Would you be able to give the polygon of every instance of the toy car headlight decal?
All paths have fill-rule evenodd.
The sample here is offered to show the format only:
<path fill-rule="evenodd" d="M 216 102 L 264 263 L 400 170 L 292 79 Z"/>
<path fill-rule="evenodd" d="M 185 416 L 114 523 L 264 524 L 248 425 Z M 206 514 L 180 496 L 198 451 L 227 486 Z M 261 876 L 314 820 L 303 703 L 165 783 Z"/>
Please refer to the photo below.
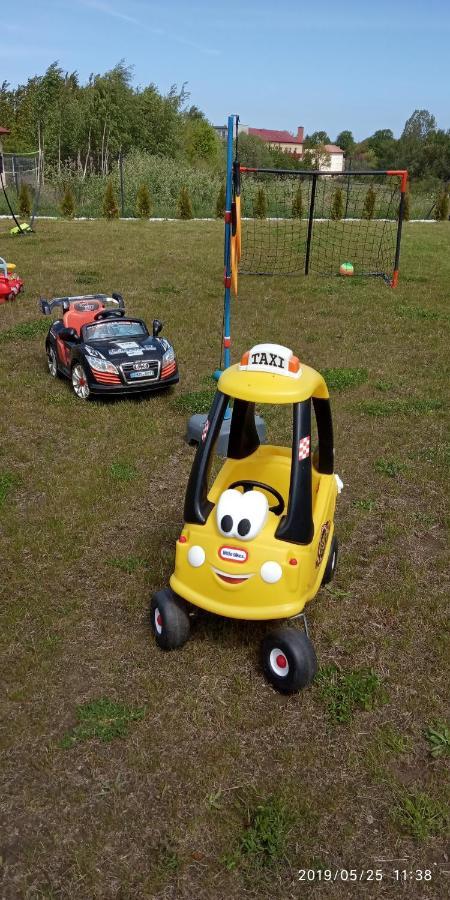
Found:
<path fill-rule="evenodd" d="M 197 545 L 193 545 L 188 552 L 188 560 L 191 566 L 198 568 L 204 564 L 206 555 L 204 550 L 201 546 Z"/>
<path fill-rule="evenodd" d="M 262 579 L 265 583 L 272 584 L 277 583 L 281 579 L 282 575 L 282 569 L 278 562 L 272 561 L 266 561 L 261 567 L 260 571 L 260 575 Z"/>
<path fill-rule="evenodd" d="M 175 354 L 174 349 L 171 347 L 164 353 L 162 362 L 163 364 L 164 365 L 168 363 L 173 362 L 175 359 Z"/>
<path fill-rule="evenodd" d="M 217 506 L 216 516 L 218 528 L 221 534 L 227 537 L 232 537 L 245 541 L 252 540 L 262 529 L 267 519 L 268 511 L 268 501 L 265 495 L 257 490 L 243 494 L 236 489 L 227 489 L 220 497 Z"/>
<path fill-rule="evenodd" d="M 106 372 L 118 374 L 118 370 L 117 367 L 107 360 L 94 358 L 89 358 L 89 355 L 87 358 L 90 366 L 93 371 Z"/>

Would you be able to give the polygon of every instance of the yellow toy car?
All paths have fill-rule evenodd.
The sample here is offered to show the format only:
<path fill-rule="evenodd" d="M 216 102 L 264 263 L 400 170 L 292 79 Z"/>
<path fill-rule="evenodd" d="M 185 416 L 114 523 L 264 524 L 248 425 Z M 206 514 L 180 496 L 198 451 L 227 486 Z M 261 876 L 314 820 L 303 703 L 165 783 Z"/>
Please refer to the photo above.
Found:
<path fill-rule="evenodd" d="M 151 622 L 157 643 L 164 650 L 181 646 L 189 637 L 192 606 L 223 616 L 251 620 L 273 620 L 302 616 L 306 630 L 280 626 L 266 635 L 261 645 L 264 674 L 276 689 L 292 693 L 312 682 L 318 666 L 303 612 L 306 603 L 333 577 L 337 562 L 338 546 L 334 531 L 335 504 L 343 483 L 334 472 L 333 432 L 328 390 L 322 375 L 297 359 L 290 349 L 276 344 L 259 344 L 243 355 L 240 364 L 230 366 L 220 376 L 218 388 L 199 443 L 187 487 L 184 510 L 185 523 L 176 546 L 175 570 L 170 579 L 170 587 L 154 594 L 151 604 Z M 260 444 L 255 425 L 255 403 L 293 405 L 292 448 Z M 208 477 L 215 445 L 230 399 L 233 406 L 227 457 L 214 482 L 209 486 Z M 318 447 L 312 454 L 312 408 L 315 414 Z"/>

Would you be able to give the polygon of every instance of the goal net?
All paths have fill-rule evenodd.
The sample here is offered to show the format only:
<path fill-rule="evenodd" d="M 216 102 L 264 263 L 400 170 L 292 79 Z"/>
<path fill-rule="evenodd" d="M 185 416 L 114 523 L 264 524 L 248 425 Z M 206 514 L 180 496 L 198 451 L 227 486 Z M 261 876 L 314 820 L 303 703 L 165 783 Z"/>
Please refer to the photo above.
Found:
<path fill-rule="evenodd" d="M 242 252 L 239 269 L 241 274 L 279 275 L 297 275 L 302 274 L 337 275 L 344 264 L 350 264 L 354 275 L 379 276 L 393 286 L 397 284 L 403 202 L 407 175 L 403 172 L 349 172 L 333 174 L 309 171 L 256 169 L 240 166 L 235 171 L 235 193 L 240 193 L 241 211 Z"/>
<path fill-rule="evenodd" d="M 6 186 L 12 188 L 18 193 L 22 183 L 26 183 L 31 189 L 36 189 L 41 179 L 41 155 L 38 150 L 37 152 L 23 154 L 7 153 L 2 153 L 3 182 Z"/>
<path fill-rule="evenodd" d="M 34 221 L 38 210 L 42 180 L 42 154 L 38 151 L 36 152 L 19 154 L 15 153 L 6 153 L 0 154 L 0 212 L 6 212 L 11 215 L 16 225 L 15 232 L 20 233 L 26 230 L 33 230 Z M 23 184 L 28 187 L 31 197 L 31 216 L 29 225 L 19 224 L 17 217 L 19 213 L 19 195 Z"/>

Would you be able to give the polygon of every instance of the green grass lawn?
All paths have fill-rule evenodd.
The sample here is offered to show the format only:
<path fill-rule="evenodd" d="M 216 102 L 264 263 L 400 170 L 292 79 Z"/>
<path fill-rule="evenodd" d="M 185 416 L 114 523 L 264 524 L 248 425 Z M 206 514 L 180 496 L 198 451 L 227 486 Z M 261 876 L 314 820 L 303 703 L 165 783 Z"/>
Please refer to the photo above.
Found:
<path fill-rule="evenodd" d="M 321 668 L 316 684 L 302 694 L 283 698 L 264 682 L 259 666 L 259 642 L 267 626 L 202 618 L 185 649 L 166 655 L 156 648 L 146 619 L 150 593 L 168 583 L 193 451 L 182 441 L 189 409 L 208 402 L 211 372 L 218 366 L 222 309 L 223 229 L 220 223 L 41 223 L 35 236 L 12 239 L 2 222 L 0 254 L 17 263 L 27 290 L 15 303 L 0 305 L 0 386 L 1 396 L 0 501 L 2 716 L 0 776 L 3 894 L 7 898 L 213 898 L 331 896 L 328 883 L 299 883 L 299 869 L 385 869 L 384 895 L 396 897 L 401 891 L 389 877 L 394 869 L 432 869 L 432 882 L 411 884 L 409 894 L 430 898 L 445 896 L 445 876 L 440 874 L 447 826 L 445 775 L 448 765 L 446 602 L 446 495 L 449 456 L 445 412 L 449 334 L 450 225 L 405 225 L 399 288 L 394 292 L 378 280 L 241 278 L 239 299 L 233 304 L 233 359 L 257 342 L 270 340 L 291 346 L 299 358 L 326 373 L 332 394 L 336 436 L 336 468 L 345 483 L 335 520 L 342 553 L 336 579 L 309 606 L 309 624 Z M 122 290 L 131 314 L 161 318 L 179 356 L 181 381 L 171 393 L 140 400 L 79 403 L 66 382 L 49 378 L 44 353 L 45 320 L 37 312 L 38 296 Z M 264 410 L 272 441 L 290 442 L 288 421 L 277 411 Z M 332 897 L 374 896 L 374 887 L 335 882 Z"/>

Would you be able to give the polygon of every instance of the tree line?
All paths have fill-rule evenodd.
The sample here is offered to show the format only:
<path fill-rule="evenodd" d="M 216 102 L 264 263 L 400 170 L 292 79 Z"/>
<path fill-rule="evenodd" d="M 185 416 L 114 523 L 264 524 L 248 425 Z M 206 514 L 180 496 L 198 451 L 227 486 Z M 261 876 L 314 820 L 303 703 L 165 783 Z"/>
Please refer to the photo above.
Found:
<path fill-rule="evenodd" d="M 257 167 L 318 168 L 326 162 L 327 155 L 326 144 L 336 143 L 344 151 L 346 167 L 353 170 L 372 169 L 408 169 L 411 180 L 433 183 L 450 181 L 450 130 L 438 129 L 435 117 L 427 110 L 415 110 L 406 122 L 400 137 L 396 139 L 391 129 L 380 129 L 360 142 L 355 141 L 352 132 L 347 129 L 341 131 L 333 141 L 325 131 L 316 131 L 305 136 L 303 147 L 304 151 L 301 159 L 266 145 L 258 137 L 244 134 L 240 137 L 240 158 L 244 164 Z"/>
<path fill-rule="evenodd" d="M 119 154 L 125 155 L 132 150 L 181 161 L 195 166 L 204 166 L 217 172 L 223 171 L 224 146 L 200 109 L 189 104 L 189 95 L 184 84 L 180 89 L 174 84 L 165 96 L 154 84 L 136 87 L 132 83 L 133 69 L 122 61 L 105 74 L 92 74 L 84 85 L 76 72 L 65 72 L 56 61 L 41 75 L 34 76 L 14 89 L 5 81 L 0 87 L 0 124 L 9 128 L 12 134 L 4 140 L 4 149 L 20 153 L 40 150 L 46 171 L 55 171 L 59 174 L 69 167 L 84 177 L 88 174 L 108 175 Z M 333 141 L 344 150 L 348 168 L 407 168 L 413 179 L 443 181 L 450 180 L 450 130 L 438 129 L 435 117 L 427 110 L 414 110 L 405 124 L 400 137 L 396 139 L 391 129 L 379 129 L 358 143 L 349 129 L 343 129 Z M 326 161 L 325 145 L 333 142 L 325 131 L 316 131 L 305 136 L 303 159 L 299 159 L 267 145 L 256 136 L 240 134 L 240 159 L 246 165 L 292 168 L 316 168 Z"/>
<path fill-rule="evenodd" d="M 10 129 L 11 134 L 4 139 L 4 150 L 19 153 L 41 151 L 45 171 L 56 170 L 59 174 L 66 166 L 74 169 L 84 177 L 88 174 L 108 175 L 119 154 L 125 155 L 133 149 L 168 158 L 180 158 L 192 164 L 205 162 L 212 167 L 220 167 L 223 150 L 215 131 L 197 107 L 188 105 L 189 95 L 184 85 L 179 89 L 175 84 L 164 96 L 153 83 L 143 87 L 132 86 L 132 69 L 122 61 L 105 74 L 92 74 L 86 84 L 81 84 L 77 72 L 66 73 L 55 61 L 42 75 L 32 77 L 24 84 L 14 88 L 4 81 L 0 88 L 0 124 Z"/>

